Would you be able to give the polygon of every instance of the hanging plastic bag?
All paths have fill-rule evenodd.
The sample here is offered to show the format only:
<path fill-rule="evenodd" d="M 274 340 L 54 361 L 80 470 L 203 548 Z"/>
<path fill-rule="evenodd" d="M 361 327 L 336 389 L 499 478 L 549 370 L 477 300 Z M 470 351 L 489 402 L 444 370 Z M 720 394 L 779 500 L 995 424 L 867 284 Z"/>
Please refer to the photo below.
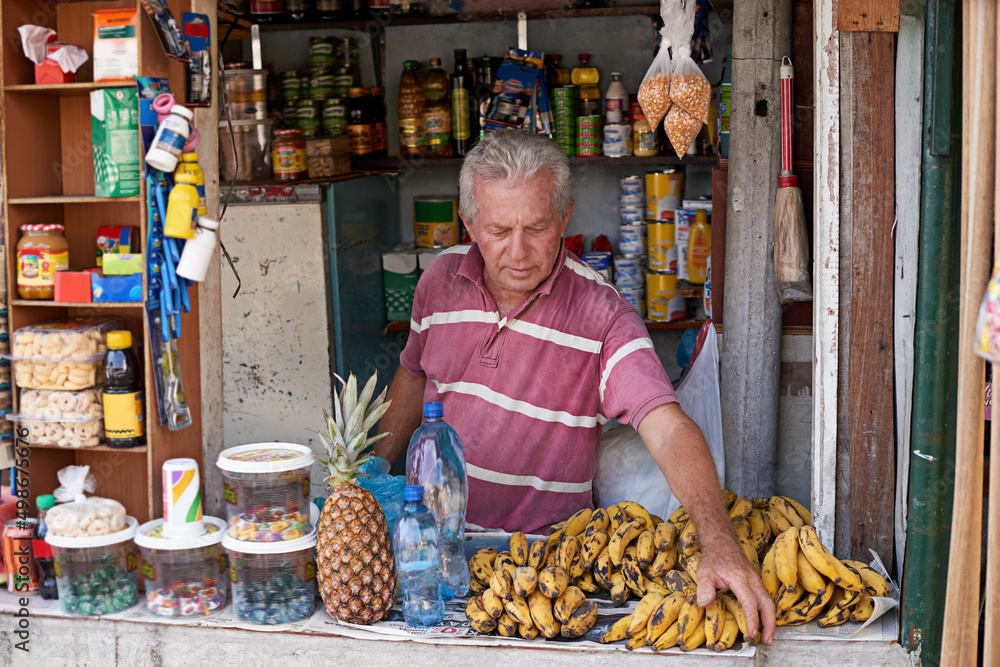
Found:
<path fill-rule="evenodd" d="M 638 91 L 637 98 L 651 130 L 654 134 L 659 124 L 667 114 L 672 104 L 669 95 L 670 78 L 672 71 L 672 65 L 669 53 L 670 42 L 668 37 L 666 28 L 662 28 L 660 32 L 661 38 L 659 49 L 644 77 Z"/>
<path fill-rule="evenodd" d="M 691 57 L 691 43 L 695 20 L 696 0 L 661 0 L 661 13 L 664 23 L 663 31 L 673 46 L 673 55 L 669 94 L 672 104 L 664 121 L 664 128 L 678 157 L 684 155 L 700 131 L 703 124 L 708 122 L 712 88 L 707 79 Z"/>
<path fill-rule="evenodd" d="M 126 510 L 122 504 L 114 500 L 96 497 L 87 497 L 84 492 L 94 492 L 96 480 L 89 470 L 89 466 L 69 466 L 60 470 L 57 475 L 61 485 L 54 492 L 56 501 L 63 504 L 57 505 L 49 510 L 46 515 L 46 526 L 53 535 L 68 537 L 92 537 L 118 532 L 126 527 Z"/>
<path fill-rule="evenodd" d="M 641 504 L 651 513 L 664 518 L 669 517 L 680 505 L 637 431 L 630 426 L 624 425 L 602 434 L 601 449 L 595 473 L 593 488 L 595 503 L 602 507 L 625 500 L 633 500 Z M 713 458 L 720 482 L 724 480 L 725 465 L 719 385 L 719 359 L 716 329 L 709 319 L 699 332 L 700 346 L 696 351 L 687 373 L 674 391 L 682 409 L 701 429 Z"/>

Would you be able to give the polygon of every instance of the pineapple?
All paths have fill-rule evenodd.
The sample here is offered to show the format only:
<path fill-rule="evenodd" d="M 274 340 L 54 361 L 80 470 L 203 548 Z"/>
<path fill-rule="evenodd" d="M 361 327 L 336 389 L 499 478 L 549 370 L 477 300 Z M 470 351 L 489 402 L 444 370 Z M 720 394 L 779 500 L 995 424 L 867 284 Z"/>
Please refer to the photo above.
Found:
<path fill-rule="evenodd" d="M 386 433 L 368 439 L 367 433 L 385 413 L 390 402 L 385 401 L 385 390 L 372 402 L 378 374 L 373 375 L 358 397 L 356 377 L 352 372 L 346 382 L 337 375 L 344 388 L 334 399 L 335 419 L 323 411 L 332 443 L 320 434 L 329 460 L 318 459 L 330 470 L 325 480 L 331 491 L 319 519 L 317 541 L 317 578 L 326 609 L 333 618 L 356 624 L 372 624 L 385 618 L 394 602 L 396 586 L 396 574 L 391 535 L 383 512 L 374 495 L 356 485 L 357 469 L 371 458 L 367 450 Z"/>

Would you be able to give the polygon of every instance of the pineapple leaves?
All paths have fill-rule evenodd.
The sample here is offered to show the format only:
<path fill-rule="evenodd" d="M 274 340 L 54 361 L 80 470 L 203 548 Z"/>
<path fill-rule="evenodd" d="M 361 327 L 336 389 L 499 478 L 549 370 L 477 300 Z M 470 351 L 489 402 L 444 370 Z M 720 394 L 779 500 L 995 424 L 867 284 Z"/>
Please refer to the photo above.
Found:
<path fill-rule="evenodd" d="M 343 387 L 334 395 L 334 415 L 324 410 L 324 417 L 332 442 L 328 441 L 323 432 L 319 434 L 329 460 L 317 459 L 330 470 L 326 481 L 332 486 L 340 484 L 356 484 L 356 477 L 369 475 L 357 471 L 371 458 L 367 453 L 373 444 L 390 434 L 383 432 L 369 439 L 368 434 L 386 413 L 391 402 L 386 400 L 387 387 L 373 399 L 377 384 L 377 374 L 373 374 L 358 393 L 358 378 L 351 372 L 346 381 L 340 376 L 333 374 Z"/>
<path fill-rule="evenodd" d="M 344 418 L 348 419 L 353 415 L 358 404 L 357 387 L 357 380 L 355 375 L 351 373 L 346 384 L 341 392 L 342 412 Z"/>
<path fill-rule="evenodd" d="M 362 426 L 362 430 L 365 432 L 369 431 L 382 417 L 389 408 L 390 403 L 382 403 L 387 390 L 384 390 L 376 400 L 368 416 L 365 420 Z"/>

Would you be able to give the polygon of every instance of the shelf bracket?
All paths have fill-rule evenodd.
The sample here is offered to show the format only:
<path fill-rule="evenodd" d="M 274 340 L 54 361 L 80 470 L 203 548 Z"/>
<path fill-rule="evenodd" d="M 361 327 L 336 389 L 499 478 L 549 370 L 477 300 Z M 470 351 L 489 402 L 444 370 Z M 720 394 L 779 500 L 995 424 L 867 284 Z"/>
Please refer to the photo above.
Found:
<path fill-rule="evenodd" d="M 517 15 L 517 24 L 518 48 L 522 50 L 528 50 L 527 39 L 527 17 L 525 11 L 519 11 Z"/>

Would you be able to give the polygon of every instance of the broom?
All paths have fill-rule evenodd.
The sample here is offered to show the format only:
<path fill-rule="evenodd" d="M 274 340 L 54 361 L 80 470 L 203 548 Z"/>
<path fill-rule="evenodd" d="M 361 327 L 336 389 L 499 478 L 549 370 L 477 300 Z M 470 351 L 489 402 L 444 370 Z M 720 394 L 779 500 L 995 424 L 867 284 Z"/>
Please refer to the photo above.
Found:
<path fill-rule="evenodd" d="M 785 56 L 782 61 L 780 72 L 782 111 L 782 160 L 775 206 L 775 236 L 774 257 L 776 284 L 781 304 L 796 301 L 808 301 L 812 299 L 811 283 L 809 271 L 809 250 L 803 202 L 797 179 L 792 170 L 792 84 L 794 77 L 794 69 L 789 58 Z"/>

